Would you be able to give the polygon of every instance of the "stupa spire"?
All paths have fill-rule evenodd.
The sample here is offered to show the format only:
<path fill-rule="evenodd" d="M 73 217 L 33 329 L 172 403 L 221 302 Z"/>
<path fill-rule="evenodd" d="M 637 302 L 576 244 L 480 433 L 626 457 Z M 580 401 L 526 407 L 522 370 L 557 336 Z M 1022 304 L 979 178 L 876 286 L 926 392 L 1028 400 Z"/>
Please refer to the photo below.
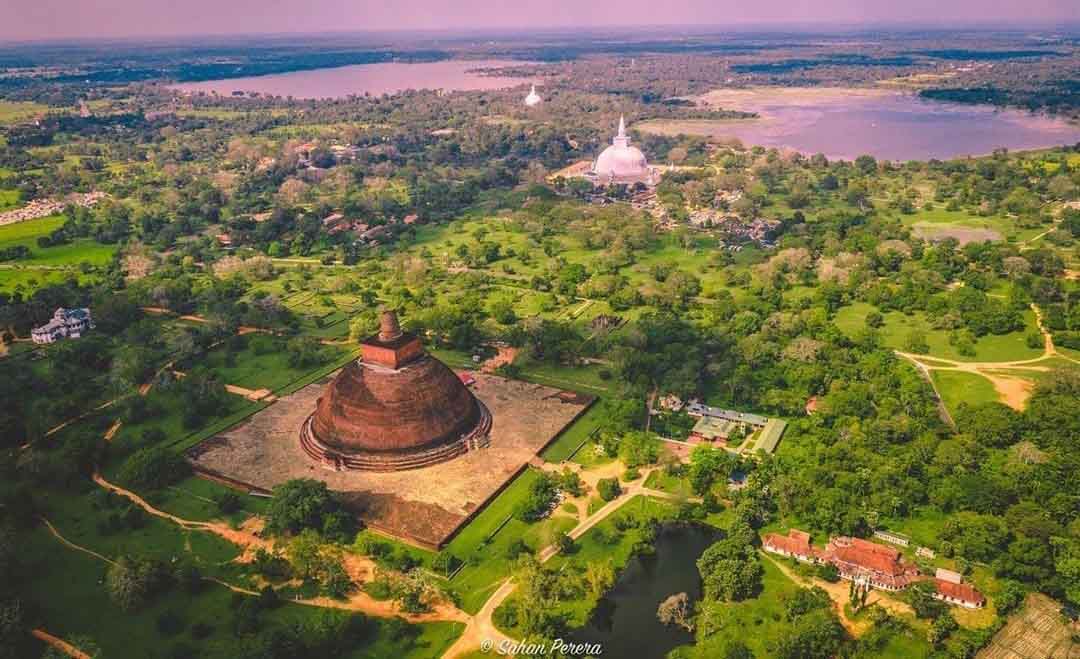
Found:
<path fill-rule="evenodd" d="M 379 340 L 386 342 L 390 342 L 400 337 L 402 333 L 396 313 L 392 310 L 387 310 L 382 312 L 380 320 Z"/>
<path fill-rule="evenodd" d="M 617 137 L 622 138 L 626 137 L 625 130 L 625 124 L 624 115 L 620 115 L 620 120 L 618 130 Z"/>

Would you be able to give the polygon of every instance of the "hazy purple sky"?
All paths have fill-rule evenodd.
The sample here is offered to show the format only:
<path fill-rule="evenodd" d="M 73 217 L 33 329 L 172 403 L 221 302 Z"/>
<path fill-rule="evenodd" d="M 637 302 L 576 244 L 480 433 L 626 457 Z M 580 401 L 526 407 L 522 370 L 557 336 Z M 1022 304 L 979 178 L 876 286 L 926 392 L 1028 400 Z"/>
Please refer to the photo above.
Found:
<path fill-rule="evenodd" d="M 754 0 L 407 0 L 0 0 L 0 40 L 29 40 L 74 37 L 98 37 L 406 29 L 687 24 L 723 26 L 820 23 L 869 24 L 892 23 L 1031 23 L 1080 21 L 1077 0 Z"/>

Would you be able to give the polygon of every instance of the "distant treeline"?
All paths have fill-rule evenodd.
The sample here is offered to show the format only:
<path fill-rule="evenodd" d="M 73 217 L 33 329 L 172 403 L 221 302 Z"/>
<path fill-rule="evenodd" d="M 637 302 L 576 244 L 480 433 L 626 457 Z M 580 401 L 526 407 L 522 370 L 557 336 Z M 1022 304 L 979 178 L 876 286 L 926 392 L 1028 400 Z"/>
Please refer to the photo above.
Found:
<path fill-rule="evenodd" d="M 85 71 L 65 75 L 46 77 L 16 77 L 0 79 L 0 89 L 27 86 L 42 82 L 55 83 L 104 83 L 115 84 L 164 79 L 188 82 L 266 75 L 298 71 L 395 61 L 428 62 L 450 59 L 450 53 L 438 50 L 396 51 L 367 51 L 308 52 L 286 53 L 275 52 L 250 56 L 248 61 L 232 62 L 194 62 L 188 61 L 150 66 L 126 66 L 111 63 L 97 69 L 90 67 Z"/>
<path fill-rule="evenodd" d="M 1067 79 L 1054 82 L 1039 90 L 1009 89 L 991 86 L 968 88 L 943 88 L 922 90 L 919 95 L 926 99 L 972 104 L 988 104 L 1002 106 L 1006 105 L 1026 108 L 1032 111 L 1046 110 L 1055 112 L 1080 109 L 1080 79 Z"/>
<path fill-rule="evenodd" d="M 938 59 L 955 60 L 967 60 L 996 61 L 1012 59 L 1031 58 L 1047 56 L 1062 56 L 1059 52 L 1051 50 L 1003 50 L 991 51 L 960 49 L 943 49 L 939 50 L 924 50 L 910 51 L 910 54 L 926 56 Z"/>
<path fill-rule="evenodd" d="M 912 66 L 916 61 L 909 56 L 875 57 L 858 54 L 842 53 L 814 58 L 806 58 L 788 59 L 772 62 L 737 64 L 731 66 L 731 70 L 737 73 L 765 73 L 774 74 L 783 73 L 826 66 Z"/>

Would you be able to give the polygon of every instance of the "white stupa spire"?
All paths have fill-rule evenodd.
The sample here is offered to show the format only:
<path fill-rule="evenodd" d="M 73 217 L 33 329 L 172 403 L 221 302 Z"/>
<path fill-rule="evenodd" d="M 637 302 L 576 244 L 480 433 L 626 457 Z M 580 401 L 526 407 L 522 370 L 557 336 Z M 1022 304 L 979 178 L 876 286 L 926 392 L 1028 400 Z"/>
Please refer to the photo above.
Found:
<path fill-rule="evenodd" d="M 535 84 L 532 83 L 530 93 L 526 97 L 524 102 L 527 107 L 532 107 L 537 105 L 543 100 L 540 96 L 536 91 Z"/>
<path fill-rule="evenodd" d="M 620 119 L 617 134 L 613 140 L 612 143 L 617 146 L 625 147 L 629 145 L 630 141 L 629 137 L 626 134 L 625 120 L 623 115 L 620 115 Z"/>

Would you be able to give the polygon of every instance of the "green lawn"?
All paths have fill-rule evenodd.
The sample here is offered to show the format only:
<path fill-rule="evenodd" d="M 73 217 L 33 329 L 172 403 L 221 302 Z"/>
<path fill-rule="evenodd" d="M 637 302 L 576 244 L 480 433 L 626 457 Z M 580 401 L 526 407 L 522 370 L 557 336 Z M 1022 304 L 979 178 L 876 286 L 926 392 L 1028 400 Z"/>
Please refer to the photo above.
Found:
<path fill-rule="evenodd" d="M 955 415 L 960 403 L 965 402 L 972 406 L 990 402 L 995 402 L 999 400 L 998 395 L 992 383 L 982 376 L 970 373 L 935 370 L 931 372 L 934 382 L 943 401 L 951 414 Z"/>
<path fill-rule="evenodd" d="M 38 247 L 37 238 L 47 235 L 63 226 L 66 220 L 62 214 L 0 226 L 0 249 L 20 245 L 28 247 L 32 253 L 29 258 L 7 262 L 6 265 L 17 266 L 71 266 L 86 263 L 97 266 L 108 264 L 118 248 L 116 245 L 103 245 L 89 238 L 79 238 L 67 244 L 45 248 Z M 1 207 L 4 199 L 0 199 Z"/>
<path fill-rule="evenodd" d="M 559 462 L 569 459 L 572 453 L 599 427 L 602 418 L 601 407 L 601 401 L 597 401 L 568 427 L 541 453 L 541 457 L 548 462 Z"/>
<path fill-rule="evenodd" d="M 999 215 L 983 217 L 964 211 L 949 211 L 941 207 L 930 210 L 920 210 L 912 214 L 902 215 L 901 220 L 905 225 L 923 229 L 930 235 L 937 235 L 943 232 L 947 234 L 958 230 L 969 229 L 988 229 L 996 232 L 1004 239 L 1011 242 L 1026 240 L 1044 231 L 1046 227 L 1027 229 L 1018 226 L 1013 219 Z"/>
<path fill-rule="evenodd" d="M 25 121 L 48 111 L 48 106 L 40 103 L 2 100 L 0 103 L 0 124 L 10 124 Z"/>
<path fill-rule="evenodd" d="M 229 349 L 223 345 L 197 359 L 197 364 L 207 368 L 225 383 L 251 389 L 268 389 L 276 391 L 327 365 L 335 364 L 346 357 L 347 352 L 343 347 L 322 345 L 324 360 L 322 366 L 295 368 L 288 364 L 289 354 L 286 348 L 287 341 L 266 336 L 248 335 L 245 348 L 229 356 Z M 262 351 L 256 348 L 256 344 L 263 345 Z"/>
<path fill-rule="evenodd" d="M 5 211 L 16 207 L 19 205 L 20 197 L 20 190 L 0 189 L 0 211 Z M 0 177 L 4 176 L 2 168 L 0 169 Z"/>
<path fill-rule="evenodd" d="M 975 355 L 963 356 L 948 341 L 949 331 L 932 329 L 925 314 L 921 312 L 908 315 L 898 312 L 883 313 L 884 324 L 878 329 L 884 346 L 905 351 L 907 339 L 913 330 L 923 330 L 930 350 L 927 354 L 957 361 L 1012 361 L 1036 358 L 1042 354 L 1042 348 L 1029 348 L 1024 340 L 1028 333 L 1037 331 L 1033 313 L 1027 310 L 1024 314 L 1025 327 L 1023 331 L 1000 335 L 986 335 L 975 340 Z M 852 336 L 866 327 L 865 320 L 868 313 L 876 309 L 867 303 L 856 303 L 839 309 L 833 322 L 846 334 Z"/>
<path fill-rule="evenodd" d="M 689 481 L 686 477 L 672 476 L 668 474 L 662 469 L 658 469 L 649 474 L 645 482 L 645 486 L 649 488 L 685 497 L 693 496 L 692 488 Z"/>
<path fill-rule="evenodd" d="M 511 518 L 513 510 L 528 494 L 530 485 L 540 476 L 540 472 L 530 468 L 517 478 L 476 517 L 459 532 L 444 550 L 467 563 L 450 582 L 450 587 L 462 596 L 462 609 L 475 614 L 500 582 L 509 574 L 511 560 L 506 555 L 506 550 L 513 541 L 521 539 L 533 552 L 551 543 L 557 530 L 569 530 L 576 523 L 568 517 L 557 516 L 532 524 Z M 497 534 L 487 543 L 487 538 L 497 530 Z"/>

